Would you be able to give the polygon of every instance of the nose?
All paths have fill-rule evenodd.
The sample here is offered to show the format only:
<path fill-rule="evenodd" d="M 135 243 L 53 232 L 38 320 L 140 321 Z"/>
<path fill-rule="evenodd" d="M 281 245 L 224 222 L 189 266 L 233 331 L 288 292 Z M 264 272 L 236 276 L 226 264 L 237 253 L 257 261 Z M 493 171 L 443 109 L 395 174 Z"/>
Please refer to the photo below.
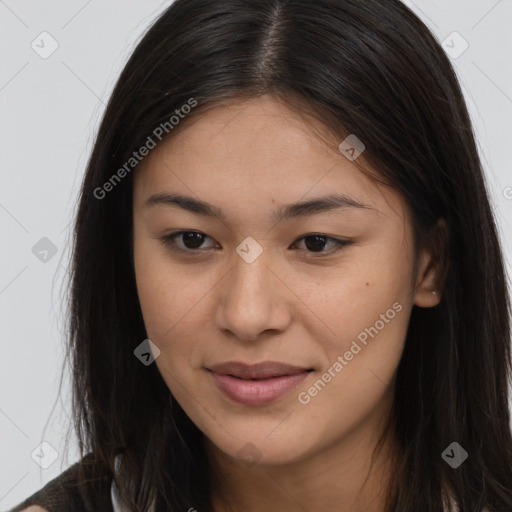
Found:
<path fill-rule="evenodd" d="M 249 263 L 235 254 L 233 266 L 224 279 L 219 292 L 216 314 L 217 327 L 225 332 L 229 332 L 241 340 L 250 341 L 258 339 L 266 331 L 284 331 L 288 326 L 291 320 L 291 312 L 290 291 L 285 284 L 286 280 L 263 253 L 253 262 Z"/>

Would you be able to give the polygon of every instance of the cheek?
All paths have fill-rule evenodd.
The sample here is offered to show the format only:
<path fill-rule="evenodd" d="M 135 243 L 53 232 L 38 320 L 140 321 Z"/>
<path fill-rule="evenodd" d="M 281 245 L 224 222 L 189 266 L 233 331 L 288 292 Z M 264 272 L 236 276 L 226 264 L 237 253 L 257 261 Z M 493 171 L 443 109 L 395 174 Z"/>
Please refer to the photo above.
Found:
<path fill-rule="evenodd" d="M 387 328 L 389 319 L 396 324 L 395 317 L 406 315 L 395 315 L 393 304 L 398 303 L 405 309 L 411 304 L 409 263 L 403 254 L 375 244 L 374 246 L 355 251 L 339 264 L 338 268 L 315 269 L 315 274 L 310 276 L 304 275 L 293 279 L 294 289 L 316 318 L 323 323 L 325 331 L 331 335 L 327 339 L 333 338 L 335 347 L 339 346 L 340 340 L 347 340 L 355 337 L 366 328 L 371 326 L 389 309 L 389 316 L 383 319 Z"/>
<path fill-rule="evenodd" d="M 137 289 L 147 336 L 160 349 L 160 354 L 155 363 L 170 392 L 183 404 L 189 404 L 191 394 L 201 396 L 194 391 L 194 382 L 190 382 L 190 368 L 199 365 L 199 347 L 197 333 L 203 329 L 199 320 L 201 297 L 206 291 L 206 285 L 191 284 L 183 272 L 178 272 L 168 260 L 154 256 L 151 260 L 143 257 L 143 251 L 141 251 L 136 265 L 136 275 Z"/>
<path fill-rule="evenodd" d="M 322 372 L 328 372 L 325 376 L 326 386 L 333 390 L 338 398 L 342 395 L 347 401 L 363 392 L 373 400 L 382 392 L 392 379 L 403 350 L 412 304 L 409 287 L 410 281 L 409 262 L 406 253 L 398 251 L 399 243 L 393 247 L 381 246 L 358 252 L 358 259 L 345 259 L 348 263 L 335 272 L 330 272 L 328 280 L 316 281 L 315 286 L 303 285 L 300 295 L 307 297 L 307 304 L 320 322 L 315 321 L 310 324 L 310 337 L 317 342 L 323 353 L 323 363 Z M 322 400 L 336 398 L 326 392 Z M 319 383 L 317 392 L 324 388 Z"/>
<path fill-rule="evenodd" d="M 200 338 L 197 333 L 208 332 L 207 322 L 211 322 L 211 316 L 208 312 L 208 295 L 220 280 L 210 272 L 194 272 L 172 261 L 167 253 L 149 241 L 134 247 L 134 260 L 137 290 L 147 335 L 160 348 L 161 354 L 156 361 L 159 367 L 176 370 L 178 374 L 186 367 L 200 367 Z"/>
<path fill-rule="evenodd" d="M 186 285 L 188 278 L 179 270 L 166 253 L 165 249 L 158 240 L 144 239 L 138 242 L 136 237 L 134 244 L 134 263 L 137 291 L 148 335 L 152 335 L 161 341 L 165 341 L 165 335 L 191 307 L 194 298 L 190 287 Z"/>
<path fill-rule="evenodd" d="M 370 412 L 389 404 L 391 385 L 403 351 L 411 307 L 407 293 L 406 278 L 402 282 L 391 277 L 389 269 L 385 272 L 376 271 L 374 265 L 369 266 L 367 271 L 363 271 L 363 264 L 360 272 L 352 272 L 349 277 L 336 279 L 312 296 L 317 313 L 330 329 L 321 328 L 329 335 L 320 335 L 320 328 L 311 328 L 309 335 L 322 351 L 322 365 L 315 380 L 298 390 L 296 398 L 303 413 L 312 421 L 323 425 L 322 433 L 326 438 L 339 431 L 348 431 L 363 420 Z"/>

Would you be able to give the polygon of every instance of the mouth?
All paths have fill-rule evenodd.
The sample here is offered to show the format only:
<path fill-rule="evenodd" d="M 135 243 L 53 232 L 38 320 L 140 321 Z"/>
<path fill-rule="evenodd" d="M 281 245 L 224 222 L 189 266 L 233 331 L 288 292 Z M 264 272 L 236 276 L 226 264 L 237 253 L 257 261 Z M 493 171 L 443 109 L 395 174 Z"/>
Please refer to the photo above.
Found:
<path fill-rule="evenodd" d="M 220 391 L 232 401 L 246 405 L 263 405 L 274 401 L 289 393 L 292 389 L 299 385 L 314 369 L 305 367 L 301 367 L 270 361 L 251 365 L 239 362 L 231 362 L 214 365 L 207 368 Z"/>

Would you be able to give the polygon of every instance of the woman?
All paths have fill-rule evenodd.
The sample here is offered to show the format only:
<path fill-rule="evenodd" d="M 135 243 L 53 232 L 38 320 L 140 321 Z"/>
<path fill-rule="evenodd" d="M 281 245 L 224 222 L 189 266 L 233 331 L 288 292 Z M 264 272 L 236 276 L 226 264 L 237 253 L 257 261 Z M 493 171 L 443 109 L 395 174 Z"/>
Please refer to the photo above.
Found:
<path fill-rule="evenodd" d="M 501 249 L 466 106 L 452 66 L 440 46 L 422 22 L 397 0 L 216 0 L 177 0 L 164 12 L 139 43 L 121 75 L 106 109 L 83 183 L 76 222 L 71 289 L 69 350 L 74 378 L 74 416 L 83 459 L 13 510 L 37 504 L 50 511 L 71 510 L 274 511 L 353 510 L 410 512 L 512 510 L 512 448 L 509 411 L 510 344 L 509 305 Z"/>

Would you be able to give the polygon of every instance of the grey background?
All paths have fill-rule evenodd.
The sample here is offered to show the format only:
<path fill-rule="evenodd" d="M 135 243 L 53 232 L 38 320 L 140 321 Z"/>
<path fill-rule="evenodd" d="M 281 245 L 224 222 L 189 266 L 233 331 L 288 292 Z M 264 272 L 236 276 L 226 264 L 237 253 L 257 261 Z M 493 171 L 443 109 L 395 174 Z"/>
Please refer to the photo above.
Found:
<path fill-rule="evenodd" d="M 0 510 L 6 510 L 30 495 L 78 459 L 74 437 L 70 438 L 70 457 L 64 457 L 65 440 L 69 419 L 69 383 L 65 381 L 59 396 L 59 380 L 63 359 L 66 277 L 70 246 L 69 226 L 75 212 L 76 198 L 98 123 L 115 80 L 141 34 L 170 1 L 98 0 L 67 1 L 0 0 L 0 229 L 2 244 L 0 255 L 0 318 L 2 330 L 0 364 Z M 509 275 L 512 261 L 512 177 L 509 152 L 512 132 L 512 67 L 509 62 L 512 51 L 512 0 L 416 0 L 406 2 L 445 44 L 447 52 L 458 53 L 464 48 L 462 38 L 450 35 L 456 30 L 469 45 L 466 51 L 453 60 L 471 113 L 505 250 Z M 48 32 L 58 44 L 57 50 L 45 60 L 31 47 L 32 42 L 40 52 L 51 50 L 51 40 L 41 32 Z"/>

